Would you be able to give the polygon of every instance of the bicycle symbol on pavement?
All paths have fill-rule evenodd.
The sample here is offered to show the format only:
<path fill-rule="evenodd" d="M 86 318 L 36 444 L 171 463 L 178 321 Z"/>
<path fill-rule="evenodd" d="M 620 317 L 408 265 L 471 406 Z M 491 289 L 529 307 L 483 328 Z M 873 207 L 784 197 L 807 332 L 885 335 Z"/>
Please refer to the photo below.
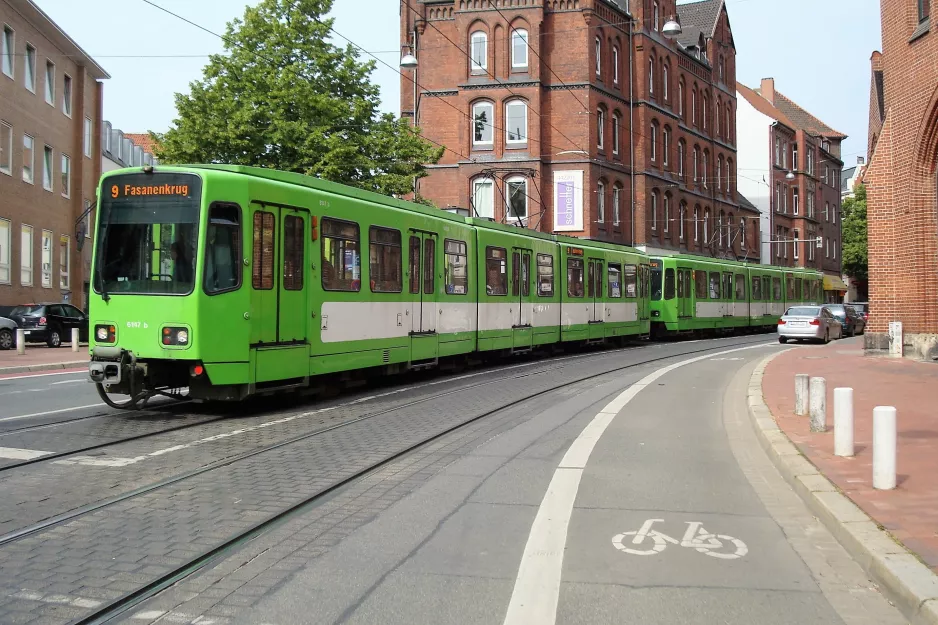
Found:
<path fill-rule="evenodd" d="M 613 545 L 623 552 L 635 555 L 651 556 L 664 551 L 669 543 L 694 549 L 703 554 L 722 559 L 738 559 L 749 553 L 746 544 L 741 540 L 728 535 L 710 533 L 702 527 L 701 521 L 686 522 L 688 526 L 682 539 L 678 540 L 651 528 L 654 523 L 665 521 L 661 519 L 647 519 L 639 530 L 620 533 L 612 538 Z M 651 544 L 646 543 L 646 539 L 650 539 Z M 727 549 L 736 549 L 728 552 Z"/>

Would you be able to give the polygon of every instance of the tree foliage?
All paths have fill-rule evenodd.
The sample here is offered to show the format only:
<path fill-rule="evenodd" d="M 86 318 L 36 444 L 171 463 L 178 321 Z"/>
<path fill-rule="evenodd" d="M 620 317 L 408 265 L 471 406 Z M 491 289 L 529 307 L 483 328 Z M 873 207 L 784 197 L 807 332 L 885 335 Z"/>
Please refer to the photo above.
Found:
<path fill-rule="evenodd" d="M 414 179 L 427 175 L 423 163 L 437 163 L 443 151 L 428 143 L 403 119 L 379 112 L 379 88 L 369 80 L 375 63 L 360 61 L 358 51 L 350 45 L 343 49 L 328 41 L 333 20 L 325 18 L 334 0 L 263 0 L 255 7 L 247 7 L 243 18 L 227 24 L 224 54 L 212 55 L 201 80 L 190 83 L 191 93 L 176 95 L 177 118 L 168 133 L 155 135 L 160 146 L 157 156 L 165 163 L 221 163 L 256 166 L 296 172 L 387 194 L 405 194 L 412 191 Z"/>
<path fill-rule="evenodd" d="M 855 189 L 855 197 L 844 200 L 842 206 L 842 258 L 844 274 L 860 280 L 866 280 L 868 276 L 867 219 L 867 200 L 866 189 L 864 185 L 858 185 Z"/>

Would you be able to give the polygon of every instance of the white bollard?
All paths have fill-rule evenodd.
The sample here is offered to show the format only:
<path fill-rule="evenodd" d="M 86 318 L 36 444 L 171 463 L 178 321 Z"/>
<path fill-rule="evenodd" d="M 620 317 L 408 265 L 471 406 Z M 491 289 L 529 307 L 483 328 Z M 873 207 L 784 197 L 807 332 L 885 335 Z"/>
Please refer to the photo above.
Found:
<path fill-rule="evenodd" d="M 17 329 L 16 334 L 16 342 L 17 354 L 24 355 L 26 351 L 25 331 L 22 329 Z"/>
<path fill-rule="evenodd" d="M 79 328 L 71 328 L 71 352 L 79 352 Z"/>
<path fill-rule="evenodd" d="M 809 374 L 796 374 L 795 379 L 795 414 L 799 416 L 804 416 L 808 414 L 809 406 Z"/>
<path fill-rule="evenodd" d="M 820 377 L 811 377 L 809 382 L 810 402 L 810 432 L 826 432 L 826 382 L 824 378 Z"/>
<path fill-rule="evenodd" d="M 897 411 L 895 407 L 887 406 L 879 406 L 874 408 L 873 415 L 873 485 L 875 489 L 884 490 L 890 490 L 896 488 L 896 479 Z"/>
<path fill-rule="evenodd" d="M 849 457 L 854 456 L 854 427 L 853 388 L 834 388 L 834 452 L 836 456 Z"/>

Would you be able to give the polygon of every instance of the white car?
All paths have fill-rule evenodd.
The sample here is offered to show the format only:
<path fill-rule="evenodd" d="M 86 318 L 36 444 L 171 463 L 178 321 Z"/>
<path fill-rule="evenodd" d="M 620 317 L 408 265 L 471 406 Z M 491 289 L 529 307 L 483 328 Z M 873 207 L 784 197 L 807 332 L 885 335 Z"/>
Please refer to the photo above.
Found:
<path fill-rule="evenodd" d="M 828 344 L 829 340 L 842 338 L 842 325 L 826 306 L 794 306 L 789 308 L 779 320 L 777 326 L 777 330 L 779 343 L 786 343 L 789 339 L 798 340 L 818 340 Z"/>

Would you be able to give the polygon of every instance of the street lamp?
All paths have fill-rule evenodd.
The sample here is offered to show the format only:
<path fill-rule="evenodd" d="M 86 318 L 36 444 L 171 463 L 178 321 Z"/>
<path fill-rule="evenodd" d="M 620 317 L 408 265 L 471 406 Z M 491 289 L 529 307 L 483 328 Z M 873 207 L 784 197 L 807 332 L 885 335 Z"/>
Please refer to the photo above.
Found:
<path fill-rule="evenodd" d="M 668 38 L 673 38 L 681 34 L 682 34 L 682 28 L 679 22 L 672 16 L 672 17 L 667 20 L 661 31 L 664 36 Z"/>
<path fill-rule="evenodd" d="M 790 181 L 795 179 L 795 174 L 790 170 L 785 174 L 785 179 Z"/>
<path fill-rule="evenodd" d="M 414 55 L 409 52 L 402 56 L 400 63 L 400 67 L 403 69 L 415 69 L 418 65 L 417 59 Z"/>

